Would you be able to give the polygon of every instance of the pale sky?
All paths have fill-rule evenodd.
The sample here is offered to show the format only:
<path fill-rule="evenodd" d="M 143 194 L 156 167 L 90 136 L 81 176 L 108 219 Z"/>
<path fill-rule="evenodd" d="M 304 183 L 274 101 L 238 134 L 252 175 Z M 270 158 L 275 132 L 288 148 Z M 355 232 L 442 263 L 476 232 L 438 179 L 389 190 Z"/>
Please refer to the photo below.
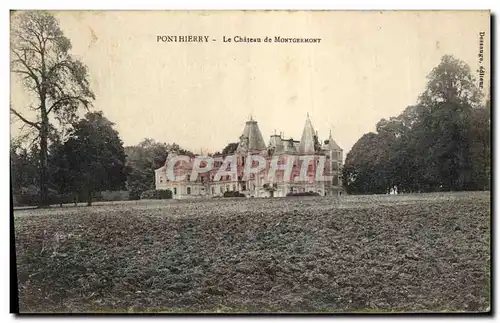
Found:
<path fill-rule="evenodd" d="M 375 125 L 380 119 L 398 115 L 409 105 L 415 104 L 418 96 L 425 88 L 427 76 L 443 55 L 451 54 L 469 64 L 474 75 L 478 79 L 479 32 L 486 32 L 483 64 L 486 69 L 485 90 L 489 86 L 490 12 L 388 11 L 244 12 L 90 11 L 73 12 L 56 12 L 63 32 L 73 43 L 72 54 L 88 66 L 93 90 L 96 95 L 94 109 L 103 111 L 105 116 L 114 122 L 125 145 L 133 145 L 148 137 L 167 143 L 176 142 L 184 148 L 197 152 L 201 149 L 220 152 L 228 142 L 237 142 L 250 115 L 257 121 L 267 144 L 274 130 L 299 141 L 308 112 L 321 140 L 327 139 L 330 128 L 334 138 L 346 154 L 363 134 L 375 130 Z M 222 43 L 222 36 L 229 38 L 236 36 L 321 38 L 321 43 Z M 157 43 L 157 35 L 209 36 L 209 43 Z M 29 100 L 21 86 L 13 78 L 11 96 L 12 107 L 24 112 Z M 12 124 L 12 134 L 16 135 L 21 122 Z"/>

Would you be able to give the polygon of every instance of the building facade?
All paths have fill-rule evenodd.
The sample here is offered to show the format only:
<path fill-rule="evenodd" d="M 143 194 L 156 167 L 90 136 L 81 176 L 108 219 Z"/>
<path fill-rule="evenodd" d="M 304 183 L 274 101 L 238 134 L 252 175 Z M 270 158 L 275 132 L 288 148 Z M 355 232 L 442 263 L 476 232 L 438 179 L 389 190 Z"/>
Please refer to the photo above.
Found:
<path fill-rule="evenodd" d="M 177 176 L 184 176 L 184 180 L 171 180 L 167 175 L 169 162 L 175 157 L 176 153 L 169 153 L 165 165 L 155 171 L 155 183 L 156 189 L 166 189 L 171 190 L 174 199 L 218 197 L 223 196 L 225 192 L 238 192 L 248 197 L 283 197 L 290 193 L 298 193 L 313 192 L 323 196 L 339 194 L 342 190 L 342 169 L 343 151 L 332 137 L 331 132 L 328 139 L 321 143 L 308 115 L 307 117 L 300 141 L 285 138 L 280 134 L 271 135 L 267 146 L 264 140 L 257 122 L 251 118 L 246 122 L 236 150 L 232 155 L 237 166 L 236 176 L 226 175 L 219 179 L 218 172 L 227 156 L 218 155 L 213 157 L 213 168 L 197 175 L 196 179 L 190 177 L 192 173 L 192 163 L 176 162 L 173 168 L 173 173 Z M 261 172 L 245 175 L 245 166 L 251 156 L 261 156 L 265 162 L 265 167 Z M 332 177 L 327 180 L 318 180 L 318 175 Z M 284 170 L 286 164 L 290 165 L 288 172 Z M 301 176 L 301 171 L 306 173 L 305 177 Z M 269 172 L 270 168 L 275 171 Z"/>

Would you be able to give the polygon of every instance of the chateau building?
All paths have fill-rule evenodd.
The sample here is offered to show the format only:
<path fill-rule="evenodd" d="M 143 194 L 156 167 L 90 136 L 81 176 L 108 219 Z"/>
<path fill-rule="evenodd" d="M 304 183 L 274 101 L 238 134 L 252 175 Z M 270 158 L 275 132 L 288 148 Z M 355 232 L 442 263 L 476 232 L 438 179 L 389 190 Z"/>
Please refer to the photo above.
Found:
<path fill-rule="evenodd" d="M 332 137 L 331 132 L 327 140 L 321 143 L 308 115 L 299 142 L 290 138 L 286 139 L 280 134 L 271 135 L 267 146 L 257 123 L 252 117 L 246 122 L 236 150 L 232 155 L 235 159 L 237 176 L 226 175 L 219 179 L 217 174 L 227 156 L 220 155 L 212 156 L 214 161 L 211 169 L 199 174 L 196 179 L 190 179 L 193 163 L 181 162 L 177 161 L 173 167 L 173 173 L 178 176 L 183 174 L 184 180 L 171 180 L 167 175 L 169 162 L 177 154 L 169 153 L 165 165 L 155 171 L 155 179 L 156 189 L 171 189 L 174 199 L 197 198 L 223 196 L 225 192 L 238 192 L 248 197 L 283 197 L 290 193 L 314 192 L 322 196 L 337 194 L 342 191 L 341 173 L 343 156 L 343 151 Z M 264 158 L 266 165 L 262 171 L 245 176 L 245 163 L 249 157 L 257 155 Z M 326 180 L 318 180 L 318 174 L 331 177 Z M 291 163 L 289 173 L 285 171 L 286 165 Z M 306 176 L 299 177 L 301 170 L 306 172 Z M 246 167 L 255 167 L 253 164 Z"/>

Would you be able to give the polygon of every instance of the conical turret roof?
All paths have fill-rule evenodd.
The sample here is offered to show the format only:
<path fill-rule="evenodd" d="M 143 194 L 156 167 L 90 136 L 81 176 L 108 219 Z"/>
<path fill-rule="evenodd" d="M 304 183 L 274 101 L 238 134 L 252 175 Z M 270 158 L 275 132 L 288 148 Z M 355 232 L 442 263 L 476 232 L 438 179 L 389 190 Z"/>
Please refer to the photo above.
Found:
<path fill-rule="evenodd" d="M 327 149 L 333 151 L 342 151 L 342 149 L 336 142 L 333 138 L 331 132 L 331 130 L 329 136 L 328 140 Z"/>
<path fill-rule="evenodd" d="M 240 138 L 240 142 L 238 146 L 237 151 L 249 151 L 264 150 L 266 149 L 266 145 L 257 123 L 257 121 L 254 121 L 252 117 L 250 120 L 246 122 L 243 132 L 242 136 Z"/>
<path fill-rule="evenodd" d="M 306 123 L 305 124 L 300 142 L 299 144 L 298 151 L 301 154 L 314 154 L 315 152 L 315 132 L 311 122 L 309 118 L 309 115 L 307 115 Z"/>

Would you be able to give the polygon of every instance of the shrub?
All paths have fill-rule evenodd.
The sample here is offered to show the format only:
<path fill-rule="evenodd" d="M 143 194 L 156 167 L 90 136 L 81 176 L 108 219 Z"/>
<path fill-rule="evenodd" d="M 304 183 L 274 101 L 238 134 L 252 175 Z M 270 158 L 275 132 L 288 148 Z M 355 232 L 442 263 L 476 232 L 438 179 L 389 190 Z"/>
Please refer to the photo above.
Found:
<path fill-rule="evenodd" d="M 38 206 L 40 199 L 39 192 L 22 192 L 13 195 L 13 207 L 24 206 Z M 62 194 L 58 194 L 53 192 L 49 192 L 48 196 L 48 200 L 50 205 L 64 203 L 62 204 L 73 203 L 74 201 L 74 195 L 70 193 Z"/>
<path fill-rule="evenodd" d="M 124 201 L 129 200 L 130 195 L 129 191 L 123 191 L 119 190 L 117 191 L 104 191 L 100 192 L 102 201 Z"/>
<path fill-rule="evenodd" d="M 141 197 L 141 191 L 134 190 L 130 190 L 132 191 L 129 191 L 129 200 L 139 200 Z"/>
<path fill-rule="evenodd" d="M 143 199 L 171 199 L 172 197 L 172 192 L 169 190 L 148 190 L 142 192 L 140 198 Z"/>
<path fill-rule="evenodd" d="M 246 197 L 246 195 L 241 193 L 238 191 L 226 191 L 225 193 L 224 191 L 223 197 Z"/>
<path fill-rule="evenodd" d="M 303 192 L 299 193 L 289 193 L 286 195 L 287 197 L 290 196 L 320 196 L 320 194 L 316 192 Z"/>

